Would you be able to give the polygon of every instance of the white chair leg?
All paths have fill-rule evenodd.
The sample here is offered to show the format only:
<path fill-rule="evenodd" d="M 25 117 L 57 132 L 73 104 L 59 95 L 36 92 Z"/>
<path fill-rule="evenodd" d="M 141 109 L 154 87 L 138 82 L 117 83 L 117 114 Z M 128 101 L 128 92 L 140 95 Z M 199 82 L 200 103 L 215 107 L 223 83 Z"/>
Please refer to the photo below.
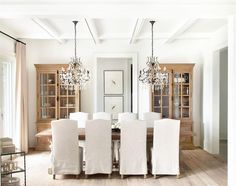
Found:
<path fill-rule="evenodd" d="M 158 178 L 157 177 L 155 173 L 154 175 L 154 179 Z"/>
<path fill-rule="evenodd" d="M 176 179 L 180 179 L 180 174 L 178 174 L 177 176 L 176 174 Z"/>
<path fill-rule="evenodd" d="M 108 174 L 108 179 L 112 178 L 111 177 L 111 174 Z"/>
<path fill-rule="evenodd" d="M 121 175 L 121 179 L 124 179 L 124 175 Z"/>

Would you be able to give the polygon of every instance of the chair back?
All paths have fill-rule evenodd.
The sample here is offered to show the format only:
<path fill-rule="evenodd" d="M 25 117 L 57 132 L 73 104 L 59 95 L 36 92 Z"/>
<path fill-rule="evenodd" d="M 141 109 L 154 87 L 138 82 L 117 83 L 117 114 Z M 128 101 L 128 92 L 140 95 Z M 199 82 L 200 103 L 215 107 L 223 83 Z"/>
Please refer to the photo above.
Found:
<path fill-rule="evenodd" d="M 110 120 L 95 119 L 97 120 L 87 120 L 86 123 L 85 133 L 86 137 L 85 144 L 85 162 L 86 160 L 85 169 L 85 174 L 94 174 L 99 173 L 110 174 L 112 171 L 112 156 L 111 129 L 111 125 L 109 121 Z"/>
<path fill-rule="evenodd" d="M 137 114 L 135 113 L 125 112 L 123 113 L 119 113 L 118 116 L 118 122 L 127 121 L 133 120 L 137 120 Z"/>
<path fill-rule="evenodd" d="M 121 124 L 120 155 L 120 174 L 147 174 L 147 164 L 146 145 L 146 138 L 147 132 L 146 123 L 145 121 L 137 120 L 131 120 L 129 121 L 122 121 Z"/>
<path fill-rule="evenodd" d="M 54 172 L 57 174 L 63 174 L 65 173 L 76 174 L 80 173 L 79 160 L 79 149 L 78 136 L 78 132 L 77 121 L 68 119 L 64 119 L 60 120 L 56 120 L 51 122 L 52 134 L 52 147 L 51 158 Z"/>
<path fill-rule="evenodd" d="M 180 120 L 168 119 L 162 119 L 160 120 L 156 120 L 154 123 L 153 147 L 152 162 L 153 174 L 175 174 L 173 175 L 179 174 L 179 147 L 180 125 Z"/>
<path fill-rule="evenodd" d="M 85 128 L 85 124 L 88 119 L 89 119 L 89 115 L 88 113 L 80 112 L 73 112 L 75 113 L 70 113 L 70 114 L 69 118 L 73 120 L 76 120 L 78 125 L 78 128 Z"/>
<path fill-rule="evenodd" d="M 142 119 L 146 121 L 147 125 L 147 128 L 153 128 L 154 124 L 155 119 L 156 120 L 160 120 L 161 118 L 161 113 L 151 112 L 145 112 L 147 113 L 143 113 L 143 117 Z"/>
<path fill-rule="evenodd" d="M 98 113 L 93 113 L 93 119 L 102 119 L 111 121 L 112 119 L 111 113 L 101 112 L 96 112 Z"/>

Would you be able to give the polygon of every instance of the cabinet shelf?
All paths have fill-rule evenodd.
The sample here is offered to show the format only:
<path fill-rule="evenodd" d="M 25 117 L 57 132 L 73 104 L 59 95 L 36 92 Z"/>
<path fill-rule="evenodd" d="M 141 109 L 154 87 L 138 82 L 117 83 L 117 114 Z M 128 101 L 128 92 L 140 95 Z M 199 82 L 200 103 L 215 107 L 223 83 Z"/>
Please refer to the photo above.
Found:
<path fill-rule="evenodd" d="M 178 86 L 185 85 L 190 85 L 190 83 L 178 82 L 173 82 L 173 85 L 180 85 Z"/>
<path fill-rule="evenodd" d="M 59 95 L 59 97 L 76 97 L 76 95 Z"/>
<path fill-rule="evenodd" d="M 43 83 L 45 84 L 40 84 L 40 86 L 56 86 L 56 84 L 48 83 Z"/>
<path fill-rule="evenodd" d="M 46 94 L 42 95 L 42 94 L 39 96 L 44 97 L 53 97 L 53 98 L 57 96 L 55 95 L 48 95 Z"/>
<path fill-rule="evenodd" d="M 59 107 L 64 109 L 71 108 L 77 108 L 75 107 Z"/>
<path fill-rule="evenodd" d="M 41 110 L 43 108 L 50 108 L 55 109 L 57 107 L 45 106 L 40 106 Z"/>

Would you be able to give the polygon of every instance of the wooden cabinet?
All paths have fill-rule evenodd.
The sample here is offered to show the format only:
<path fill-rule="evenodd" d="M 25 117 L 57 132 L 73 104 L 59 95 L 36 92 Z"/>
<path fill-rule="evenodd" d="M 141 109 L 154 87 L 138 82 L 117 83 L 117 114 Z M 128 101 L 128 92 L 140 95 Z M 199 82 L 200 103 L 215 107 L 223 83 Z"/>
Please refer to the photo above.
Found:
<path fill-rule="evenodd" d="M 162 118 L 166 118 L 181 119 L 181 132 L 180 137 L 181 145 L 183 149 L 193 149 L 193 139 L 192 128 L 193 124 L 192 117 L 192 77 L 194 64 L 161 64 L 162 69 L 165 66 L 169 75 L 169 83 L 161 90 L 155 90 L 152 94 L 152 110 L 155 112 L 162 113 Z"/>
<path fill-rule="evenodd" d="M 42 131 L 51 127 L 51 121 L 53 120 L 65 118 L 69 118 L 69 114 L 80 110 L 80 94 L 72 90 L 68 90 L 64 88 L 60 85 L 59 72 L 62 68 L 66 68 L 68 66 L 65 64 L 35 64 L 37 75 L 37 82 L 36 80 L 37 88 L 37 133 Z M 37 143 L 36 150 L 49 150 L 49 143 L 48 139 L 44 138 L 37 138 Z"/>

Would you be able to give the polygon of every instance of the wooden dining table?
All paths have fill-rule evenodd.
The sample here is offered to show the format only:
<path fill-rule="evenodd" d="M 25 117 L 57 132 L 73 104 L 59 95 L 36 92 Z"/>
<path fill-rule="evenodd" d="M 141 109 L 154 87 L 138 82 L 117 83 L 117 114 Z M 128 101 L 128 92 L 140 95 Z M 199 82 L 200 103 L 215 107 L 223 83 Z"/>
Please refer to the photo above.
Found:
<path fill-rule="evenodd" d="M 36 137 L 40 138 L 41 137 L 48 138 L 50 140 L 52 137 L 52 133 L 51 129 L 47 129 L 45 130 L 44 130 L 36 134 Z M 78 134 L 79 140 L 85 140 L 86 137 L 85 132 L 85 128 L 78 128 Z M 147 141 L 151 141 L 152 143 L 153 139 L 153 128 L 147 128 Z M 112 129 L 112 140 L 120 140 L 120 132 L 116 131 L 113 131 Z"/>

